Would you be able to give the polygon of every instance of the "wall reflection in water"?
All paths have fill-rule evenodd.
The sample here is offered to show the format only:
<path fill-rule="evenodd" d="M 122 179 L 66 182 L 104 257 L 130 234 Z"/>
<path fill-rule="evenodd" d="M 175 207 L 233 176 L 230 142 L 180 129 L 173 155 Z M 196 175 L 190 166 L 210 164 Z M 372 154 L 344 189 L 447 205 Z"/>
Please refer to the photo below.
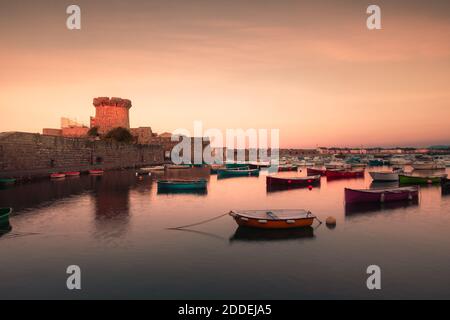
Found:
<path fill-rule="evenodd" d="M 127 172 L 118 172 L 115 174 L 108 174 L 101 176 L 91 177 L 91 187 L 93 190 L 92 196 L 95 207 L 95 227 L 94 236 L 99 239 L 104 239 L 119 238 L 125 235 L 129 227 L 130 215 L 130 187 L 136 184 L 136 176 Z"/>

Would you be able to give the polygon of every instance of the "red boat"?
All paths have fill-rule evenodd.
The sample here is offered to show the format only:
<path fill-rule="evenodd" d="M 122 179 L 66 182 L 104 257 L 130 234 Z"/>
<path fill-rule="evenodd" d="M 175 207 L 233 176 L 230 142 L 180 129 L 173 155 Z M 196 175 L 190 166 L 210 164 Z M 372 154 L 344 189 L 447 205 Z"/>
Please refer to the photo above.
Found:
<path fill-rule="evenodd" d="M 103 175 L 104 171 L 102 170 L 89 170 L 89 174 L 92 175 Z"/>
<path fill-rule="evenodd" d="M 380 189 L 351 189 L 345 188 L 345 199 L 346 203 L 361 203 L 376 202 L 381 203 L 393 201 L 408 200 L 417 200 L 419 193 L 419 188 L 416 186 L 409 187 L 394 188 Z"/>
<path fill-rule="evenodd" d="M 80 176 L 80 172 L 64 172 L 65 175 L 69 177 L 73 177 Z"/>
<path fill-rule="evenodd" d="M 326 170 L 325 174 L 328 180 L 329 179 L 349 178 L 365 177 L 364 176 L 364 170 L 351 171 L 339 170 Z"/>
<path fill-rule="evenodd" d="M 50 175 L 50 178 L 53 179 L 60 179 L 65 178 L 66 175 L 62 173 L 54 173 Z"/>
<path fill-rule="evenodd" d="M 314 175 L 316 176 L 298 177 L 285 177 L 267 176 L 266 179 L 266 183 L 267 187 L 306 187 L 321 183 L 320 182 L 320 175 Z"/>
<path fill-rule="evenodd" d="M 307 168 L 307 175 L 310 176 L 318 175 L 325 176 L 326 170 L 326 169 Z"/>

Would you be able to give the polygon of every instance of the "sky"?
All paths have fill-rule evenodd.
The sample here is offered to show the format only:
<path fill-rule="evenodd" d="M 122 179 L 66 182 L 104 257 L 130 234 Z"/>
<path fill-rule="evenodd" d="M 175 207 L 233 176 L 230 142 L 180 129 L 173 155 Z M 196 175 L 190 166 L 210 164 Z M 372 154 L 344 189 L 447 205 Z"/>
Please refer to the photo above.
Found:
<path fill-rule="evenodd" d="M 68 117 L 89 125 L 89 117 L 96 113 L 91 100 L 99 96 L 113 96 L 131 99 L 130 119 L 132 127 L 147 126 L 160 133 L 181 128 L 193 131 L 193 121 L 202 121 L 204 128 L 233 129 L 279 129 L 281 148 L 311 148 L 319 146 L 364 147 L 377 146 L 423 146 L 450 143 L 450 1 L 414 1 L 284 0 L 161 0 L 95 1 L 27 0 L 0 2 L 0 131 L 42 132 L 42 128 L 59 128 L 61 117 Z M 66 25 L 66 7 L 75 3 L 81 7 L 81 30 L 67 30 Z M 367 6 L 376 3 L 381 9 L 382 30 L 367 30 Z"/>

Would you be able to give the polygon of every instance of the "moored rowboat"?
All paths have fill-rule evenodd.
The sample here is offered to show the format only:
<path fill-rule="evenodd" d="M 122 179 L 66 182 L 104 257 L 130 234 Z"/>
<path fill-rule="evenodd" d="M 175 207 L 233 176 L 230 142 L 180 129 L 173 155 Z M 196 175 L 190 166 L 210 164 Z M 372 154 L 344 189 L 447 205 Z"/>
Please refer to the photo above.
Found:
<path fill-rule="evenodd" d="M 218 169 L 217 172 L 219 177 L 231 177 L 250 176 L 259 176 L 260 169 L 236 168 L 238 169 Z"/>
<path fill-rule="evenodd" d="M 316 217 L 310 212 L 302 209 L 290 209 L 288 210 L 259 210 L 237 211 L 232 211 L 229 213 L 235 220 L 239 226 L 266 229 L 285 229 L 311 226 Z"/>
<path fill-rule="evenodd" d="M 80 172 L 75 172 L 75 171 L 73 172 L 64 172 L 63 174 L 67 175 L 65 176 L 73 177 L 80 176 Z"/>
<path fill-rule="evenodd" d="M 267 187 L 305 187 L 314 185 L 320 183 L 320 175 L 314 175 L 316 176 L 296 177 L 283 177 L 267 176 L 266 179 L 266 183 Z"/>
<path fill-rule="evenodd" d="M 376 181 L 397 181 L 399 180 L 399 176 L 398 173 L 390 172 L 369 172 L 369 174 L 375 182 Z"/>
<path fill-rule="evenodd" d="M 50 178 L 53 179 L 61 179 L 65 178 L 66 175 L 63 173 L 52 173 L 54 174 L 50 174 Z"/>
<path fill-rule="evenodd" d="M 326 172 L 326 169 L 309 168 L 307 168 L 307 175 L 310 176 L 319 175 L 324 176 Z"/>
<path fill-rule="evenodd" d="M 278 167 L 278 171 L 280 172 L 291 171 L 298 171 L 298 166 L 294 165 L 279 165 Z"/>
<path fill-rule="evenodd" d="M 249 165 L 244 163 L 226 163 L 225 166 L 228 169 L 246 168 L 248 169 L 249 167 Z"/>
<path fill-rule="evenodd" d="M 399 180 L 400 184 L 429 184 L 440 183 L 443 178 L 445 178 L 445 176 L 420 176 L 404 175 L 400 174 L 399 176 Z"/>
<path fill-rule="evenodd" d="M 0 227 L 4 226 L 9 225 L 9 219 L 10 215 L 12 212 L 12 208 L 0 208 Z"/>
<path fill-rule="evenodd" d="M 210 169 L 210 174 L 217 174 L 219 169 L 225 169 L 225 166 L 220 164 L 211 164 Z"/>
<path fill-rule="evenodd" d="M 343 170 L 326 170 L 325 174 L 328 179 L 341 178 L 349 178 L 364 177 L 364 170 L 347 171 Z"/>
<path fill-rule="evenodd" d="M 445 164 L 443 163 L 432 161 L 426 162 L 428 161 L 425 161 L 421 162 L 414 162 L 412 165 L 413 169 L 416 170 L 434 170 L 445 169 Z"/>
<path fill-rule="evenodd" d="M 159 171 L 164 171 L 165 169 L 165 167 L 163 166 L 151 166 L 153 167 L 148 167 L 140 168 L 139 171 L 144 173 L 145 172 L 147 173 Z"/>
<path fill-rule="evenodd" d="M 166 165 L 166 167 L 165 168 L 170 170 L 171 169 L 190 169 L 191 167 L 190 165 L 186 164 L 181 164 L 179 165 L 174 164 L 170 165 Z"/>
<path fill-rule="evenodd" d="M 347 204 L 354 203 L 359 203 L 378 202 L 380 203 L 392 201 L 411 200 L 418 199 L 419 190 L 417 186 L 413 186 L 409 187 L 396 188 L 376 189 L 353 189 L 345 188 L 345 200 Z"/>
<path fill-rule="evenodd" d="M 102 170 L 89 170 L 89 174 L 91 175 L 100 176 L 98 175 L 103 175 L 104 173 L 104 171 Z"/>
<path fill-rule="evenodd" d="M 11 178 L 4 178 L 0 179 L 0 185 L 10 185 L 15 184 L 16 180 L 17 179 Z"/>
<path fill-rule="evenodd" d="M 201 179 L 183 180 L 177 179 L 179 180 L 158 180 L 157 185 L 158 185 L 158 189 L 169 191 L 192 190 L 201 190 L 206 189 L 207 185 L 207 181 L 205 179 Z"/>

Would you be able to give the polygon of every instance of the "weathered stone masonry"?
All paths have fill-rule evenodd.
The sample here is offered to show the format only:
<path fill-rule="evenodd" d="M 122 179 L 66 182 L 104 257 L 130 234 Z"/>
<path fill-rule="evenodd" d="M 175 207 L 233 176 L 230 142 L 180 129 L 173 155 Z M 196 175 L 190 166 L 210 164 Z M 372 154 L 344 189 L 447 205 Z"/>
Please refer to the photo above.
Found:
<path fill-rule="evenodd" d="M 66 171 L 74 170 L 79 171 L 94 168 L 113 169 L 135 167 L 146 165 L 164 163 L 164 150 L 162 146 L 154 144 L 148 145 L 123 144 L 103 141 L 93 141 L 86 139 L 69 138 L 28 133 L 11 132 L 0 134 L 0 176 L 6 176 L 23 177 L 41 175 L 48 175 L 49 172 Z"/>

